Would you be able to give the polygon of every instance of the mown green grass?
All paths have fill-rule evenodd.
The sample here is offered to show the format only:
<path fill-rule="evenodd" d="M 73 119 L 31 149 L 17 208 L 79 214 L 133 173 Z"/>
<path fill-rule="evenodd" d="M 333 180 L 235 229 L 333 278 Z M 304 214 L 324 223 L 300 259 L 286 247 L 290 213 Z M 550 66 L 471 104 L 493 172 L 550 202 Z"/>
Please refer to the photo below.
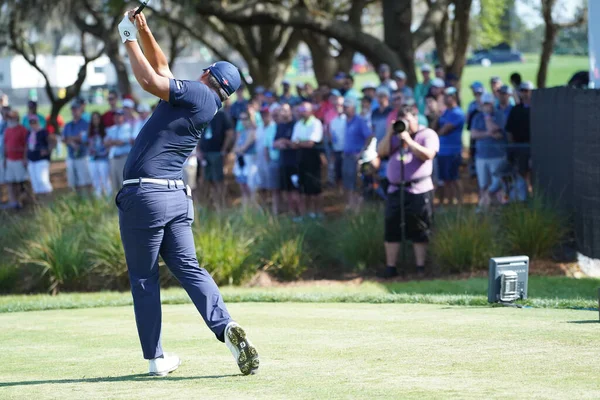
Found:
<path fill-rule="evenodd" d="M 153 398 L 186 399 L 444 399 L 504 399 L 508 397 L 531 399 L 599 399 L 597 351 L 599 344 L 597 314 L 588 311 L 450 307 L 433 305 L 312 304 L 229 304 L 229 311 L 246 329 L 261 354 L 261 368 L 256 376 L 242 377 L 228 351 L 205 326 L 192 305 L 163 306 L 163 344 L 166 350 L 177 353 L 182 359 L 182 366 L 167 378 L 146 377 L 147 365 L 142 359 L 132 309 L 114 308 L 5 314 L 0 315 L 0 340 L 4 346 L 0 372 L 0 398 L 5 399 L 130 399 Z"/>
<path fill-rule="evenodd" d="M 359 284 L 336 283 L 316 285 L 305 284 L 296 286 L 291 286 L 264 288 L 249 288 L 226 286 L 221 288 L 225 300 L 229 302 L 281 302 L 334 303 L 411 303 L 480 306 L 487 306 L 487 278 L 472 278 L 471 279 L 416 281 L 390 283 L 366 282 Z M 530 276 L 529 281 L 529 298 L 519 303 L 523 305 L 544 308 L 596 308 L 600 279 L 577 279 L 562 277 L 544 277 Z M 132 305 L 131 293 L 127 292 L 99 292 L 95 293 L 62 293 L 56 296 L 42 295 L 22 295 L 0 296 L 0 313 L 28 311 L 125 306 Z M 162 291 L 161 296 L 163 304 L 188 304 L 190 300 L 185 292 L 178 288 L 170 288 Z"/>

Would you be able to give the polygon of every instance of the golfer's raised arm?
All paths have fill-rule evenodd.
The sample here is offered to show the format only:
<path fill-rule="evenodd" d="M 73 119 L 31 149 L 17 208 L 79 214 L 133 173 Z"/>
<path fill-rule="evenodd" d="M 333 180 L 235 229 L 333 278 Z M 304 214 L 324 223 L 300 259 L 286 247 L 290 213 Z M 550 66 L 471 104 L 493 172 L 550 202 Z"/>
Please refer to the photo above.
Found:
<path fill-rule="evenodd" d="M 159 75 L 152 67 L 146 57 L 143 53 L 137 41 L 136 37 L 137 29 L 131 20 L 127 12 L 118 27 L 122 42 L 123 42 L 128 53 L 132 70 L 138 82 L 144 90 L 166 101 L 169 101 L 170 83 L 170 78 Z"/>
<path fill-rule="evenodd" d="M 164 53 L 155 39 L 150 29 L 147 24 L 145 17 L 143 13 L 135 14 L 135 24 L 138 30 L 139 37 L 143 51 L 145 56 L 156 73 L 167 78 L 174 78 L 174 77 L 169 67 L 168 61 Z M 134 14 L 131 12 L 130 17 Z"/>

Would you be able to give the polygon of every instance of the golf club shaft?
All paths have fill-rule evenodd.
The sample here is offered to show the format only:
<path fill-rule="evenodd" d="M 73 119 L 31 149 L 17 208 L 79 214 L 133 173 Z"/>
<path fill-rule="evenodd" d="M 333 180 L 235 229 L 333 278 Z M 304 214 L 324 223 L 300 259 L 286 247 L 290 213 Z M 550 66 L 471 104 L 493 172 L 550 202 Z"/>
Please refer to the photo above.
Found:
<path fill-rule="evenodd" d="M 134 14 L 134 16 L 135 16 L 142 12 L 143 10 L 146 6 L 148 4 L 149 0 L 145 0 L 147 1 L 143 1 L 141 5 L 137 8 Z"/>

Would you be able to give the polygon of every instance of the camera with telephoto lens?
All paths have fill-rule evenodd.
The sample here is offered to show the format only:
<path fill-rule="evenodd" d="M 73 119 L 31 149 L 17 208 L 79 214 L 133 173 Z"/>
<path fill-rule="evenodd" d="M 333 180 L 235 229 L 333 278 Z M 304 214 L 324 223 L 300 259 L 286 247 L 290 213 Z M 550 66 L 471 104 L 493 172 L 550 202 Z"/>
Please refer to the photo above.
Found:
<path fill-rule="evenodd" d="M 402 119 L 395 121 L 393 125 L 393 130 L 395 134 L 399 134 L 407 130 L 408 126 L 408 122 L 405 120 Z"/>

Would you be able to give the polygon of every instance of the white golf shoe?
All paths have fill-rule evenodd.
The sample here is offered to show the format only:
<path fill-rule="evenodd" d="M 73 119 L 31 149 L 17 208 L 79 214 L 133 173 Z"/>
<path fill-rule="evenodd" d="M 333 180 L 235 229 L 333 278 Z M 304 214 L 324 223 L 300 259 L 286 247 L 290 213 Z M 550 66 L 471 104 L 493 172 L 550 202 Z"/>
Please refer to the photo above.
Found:
<path fill-rule="evenodd" d="M 234 357 L 239 368 L 243 375 L 254 374 L 259 366 L 259 357 L 256 349 L 248 339 L 244 330 L 236 322 L 231 322 L 226 326 L 225 333 L 225 343 Z"/>
<path fill-rule="evenodd" d="M 171 372 L 175 371 L 181 363 L 180 359 L 177 355 L 169 353 L 164 353 L 162 357 L 149 360 L 149 376 L 165 376 Z"/>

